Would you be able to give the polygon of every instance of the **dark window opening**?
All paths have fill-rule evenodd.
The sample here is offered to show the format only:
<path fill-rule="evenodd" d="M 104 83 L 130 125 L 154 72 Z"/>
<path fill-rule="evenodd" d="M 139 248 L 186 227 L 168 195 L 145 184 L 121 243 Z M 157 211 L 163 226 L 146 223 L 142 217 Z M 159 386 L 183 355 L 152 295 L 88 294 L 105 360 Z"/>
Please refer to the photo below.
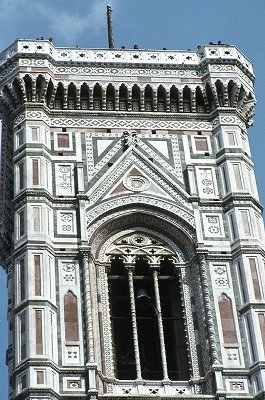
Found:
<path fill-rule="evenodd" d="M 128 294 L 129 289 L 128 285 L 128 281 L 125 276 L 125 279 L 110 279 L 109 282 L 110 299 L 111 319 L 113 335 L 114 339 L 113 342 L 115 374 L 118 379 L 129 379 L 131 380 L 136 379 L 136 367 L 134 349 L 133 343 L 132 326 L 130 315 L 130 300 Z"/>
<path fill-rule="evenodd" d="M 144 258 L 139 257 L 133 266 L 134 301 L 136 312 L 137 337 L 141 372 L 142 378 L 148 380 L 160 380 L 164 378 L 163 374 L 161 350 L 161 341 L 158 323 L 157 299 L 155 295 L 155 290 L 153 269 Z M 176 268 L 170 259 L 164 259 L 160 265 L 160 271 L 157 276 L 159 289 L 166 357 L 169 379 L 174 380 L 188 380 L 190 377 L 183 311 L 181 297 L 181 289 Z M 111 263 L 111 267 L 108 273 L 110 304 L 110 310 L 113 339 L 113 355 L 116 378 L 121 379 L 133 380 L 137 378 L 136 369 L 135 348 L 136 344 L 133 335 L 133 317 L 131 311 L 131 304 L 128 271 L 120 258 L 114 258 Z"/>
<path fill-rule="evenodd" d="M 135 294 L 136 312 L 137 328 L 139 348 L 142 378 L 148 380 L 162 380 L 163 376 L 161 352 L 157 316 L 156 312 L 154 288 L 152 278 L 151 276 L 140 279 L 135 278 L 134 289 L 135 287 Z"/>

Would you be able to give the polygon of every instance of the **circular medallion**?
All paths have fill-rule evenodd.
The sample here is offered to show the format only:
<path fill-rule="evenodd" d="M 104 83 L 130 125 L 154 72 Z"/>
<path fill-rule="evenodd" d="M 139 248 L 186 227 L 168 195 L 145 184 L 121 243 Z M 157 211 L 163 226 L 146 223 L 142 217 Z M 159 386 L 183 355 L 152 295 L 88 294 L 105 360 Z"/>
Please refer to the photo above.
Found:
<path fill-rule="evenodd" d="M 150 186 L 150 182 L 146 177 L 137 175 L 132 175 L 127 177 L 123 180 L 123 184 L 126 189 L 137 192 L 143 191 L 147 190 Z"/>
<path fill-rule="evenodd" d="M 141 246 L 148 244 L 148 238 L 140 234 L 136 234 L 131 237 L 131 241 L 133 244 L 138 246 L 143 245 Z"/>

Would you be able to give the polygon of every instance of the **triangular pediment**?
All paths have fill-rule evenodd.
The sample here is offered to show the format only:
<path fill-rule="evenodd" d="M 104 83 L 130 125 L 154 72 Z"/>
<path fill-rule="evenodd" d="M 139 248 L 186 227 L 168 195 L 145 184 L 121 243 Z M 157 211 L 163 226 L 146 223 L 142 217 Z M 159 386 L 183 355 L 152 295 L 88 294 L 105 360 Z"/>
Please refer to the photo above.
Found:
<path fill-rule="evenodd" d="M 141 167 L 136 164 L 133 164 L 123 177 L 122 175 L 120 179 L 105 196 L 104 199 L 109 198 L 120 195 L 127 194 L 133 194 L 143 192 L 147 195 L 156 196 L 172 199 L 172 195 L 163 189 L 162 185 L 156 182 L 155 178 L 150 177 L 150 175 L 144 171 Z"/>
<path fill-rule="evenodd" d="M 87 195 L 89 197 L 91 205 L 99 202 L 103 202 L 117 198 L 139 195 L 155 199 L 163 199 L 174 204 L 181 203 L 184 208 L 190 209 L 189 196 L 178 183 L 174 181 L 155 165 L 151 160 L 146 157 L 136 148 L 132 146 L 125 151 L 122 155 L 88 192 Z"/>

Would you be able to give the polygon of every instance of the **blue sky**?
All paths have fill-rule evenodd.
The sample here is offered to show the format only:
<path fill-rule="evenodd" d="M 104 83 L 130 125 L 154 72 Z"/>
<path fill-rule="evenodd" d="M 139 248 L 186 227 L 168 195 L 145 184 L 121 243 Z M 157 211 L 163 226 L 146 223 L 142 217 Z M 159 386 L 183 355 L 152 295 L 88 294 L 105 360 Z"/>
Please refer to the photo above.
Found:
<path fill-rule="evenodd" d="M 107 47 L 106 13 L 106 4 L 111 4 L 113 11 L 113 20 L 115 47 L 119 48 L 123 45 L 127 48 L 132 48 L 134 44 L 138 44 L 140 48 L 159 49 L 163 48 L 181 50 L 191 49 L 195 50 L 197 46 L 220 40 L 224 43 L 236 45 L 253 63 L 256 77 L 256 92 L 257 102 L 254 126 L 250 128 L 249 133 L 253 159 L 255 163 L 257 180 L 259 187 L 261 202 L 265 205 L 264 165 L 265 135 L 263 122 L 265 117 L 265 72 L 265 0 L 186 0 L 132 0 L 78 0 L 74 2 L 69 0 L 0 0 L 0 25 L 1 29 L 0 42 L 0 52 L 8 46 L 17 38 L 34 39 L 41 36 L 48 38 L 53 37 L 55 46 L 65 46 L 74 47 L 78 44 L 85 48 L 102 48 Z M 0 329 L 0 400 L 7 400 L 7 375 L 5 369 L 5 357 L 7 324 L 5 324 L 6 316 L 6 275 L 0 271 L 0 316 L 2 323 Z"/>

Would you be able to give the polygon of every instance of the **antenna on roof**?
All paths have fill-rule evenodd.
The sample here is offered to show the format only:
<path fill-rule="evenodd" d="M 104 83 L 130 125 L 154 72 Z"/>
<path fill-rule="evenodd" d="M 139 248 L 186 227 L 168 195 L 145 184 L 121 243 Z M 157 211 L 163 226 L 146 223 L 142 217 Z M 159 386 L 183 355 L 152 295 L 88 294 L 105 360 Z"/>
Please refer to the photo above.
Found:
<path fill-rule="evenodd" d="M 114 40 L 113 36 L 112 19 L 112 9 L 110 5 L 107 5 L 107 17 L 108 31 L 108 35 L 109 49 L 114 49 Z"/>

